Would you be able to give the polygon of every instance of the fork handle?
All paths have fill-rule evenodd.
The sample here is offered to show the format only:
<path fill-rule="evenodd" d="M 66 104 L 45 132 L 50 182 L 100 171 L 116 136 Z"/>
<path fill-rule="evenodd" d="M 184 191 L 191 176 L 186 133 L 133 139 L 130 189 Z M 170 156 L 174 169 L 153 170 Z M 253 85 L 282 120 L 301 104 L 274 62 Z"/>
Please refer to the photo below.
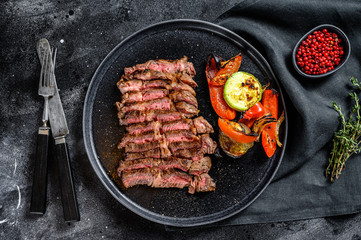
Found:
<path fill-rule="evenodd" d="M 46 204 L 47 182 L 47 171 L 48 149 L 49 133 L 50 127 L 40 127 L 38 133 L 35 163 L 33 177 L 32 193 L 30 207 L 30 213 L 35 214 L 44 214 L 46 210 Z"/>
<path fill-rule="evenodd" d="M 44 107 L 42 120 L 45 127 L 46 125 L 48 120 L 49 104 L 49 97 L 45 96 L 44 97 Z"/>
<path fill-rule="evenodd" d="M 61 189 L 61 197 L 62 201 L 64 218 L 66 222 L 70 222 L 79 221 L 80 217 L 76 195 L 73 180 L 70 162 L 70 158 L 68 149 L 67 144 L 64 137 L 62 137 L 55 139 L 55 144 L 56 156 L 58 164 L 58 168 L 59 178 Z"/>

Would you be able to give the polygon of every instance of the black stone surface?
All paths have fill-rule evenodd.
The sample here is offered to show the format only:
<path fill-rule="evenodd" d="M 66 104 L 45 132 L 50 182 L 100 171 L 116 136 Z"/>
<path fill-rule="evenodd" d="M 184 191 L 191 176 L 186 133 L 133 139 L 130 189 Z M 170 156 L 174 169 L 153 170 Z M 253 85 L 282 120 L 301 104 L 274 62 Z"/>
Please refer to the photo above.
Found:
<path fill-rule="evenodd" d="M 169 1 L 165 0 L 153 1 L 138 0 L 132 1 L 93 1 L 89 0 L 69 1 L 35 1 L 16 0 L 0 2 L 0 45 L 1 49 L 0 68 L 1 87 L 0 92 L 0 138 L 1 142 L 0 161 L 0 239 L 113 239 L 247 239 L 361 239 L 361 214 L 277 223 L 186 229 L 173 232 L 166 231 L 164 226 L 147 221 L 132 213 L 116 201 L 103 186 L 94 174 L 85 152 L 82 135 L 82 112 L 85 95 L 92 76 L 103 58 L 122 40 L 134 32 L 152 23 L 179 18 L 191 18 L 212 21 L 219 15 L 239 2 L 238 0 Z M 33 159 L 35 155 L 36 132 L 41 122 L 43 99 L 37 95 L 37 87 L 40 68 L 35 47 L 37 40 L 43 37 L 49 39 L 51 45 L 58 48 L 57 66 L 56 73 L 62 101 L 70 130 L 70 134 L 67 138 L 71 155 L 81 216 L 81 221 L 74 223 L 64 223 L 63 219 L 58 179 L 55 169 L 54 159 L 50 159 L 47 212 L 42 217 L 29 215 L 29 205 L 31 193 Z"/>

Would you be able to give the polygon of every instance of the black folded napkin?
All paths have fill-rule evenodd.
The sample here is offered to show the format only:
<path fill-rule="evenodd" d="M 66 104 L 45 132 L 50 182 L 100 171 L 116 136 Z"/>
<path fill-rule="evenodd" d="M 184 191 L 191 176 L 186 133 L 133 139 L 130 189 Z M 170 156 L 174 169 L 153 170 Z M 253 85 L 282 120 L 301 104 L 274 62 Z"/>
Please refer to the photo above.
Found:
<path fill-rule="evenodd" d="M 332 109 L 331 102 L 335 101 L 340 104 L 345 112 L 350 111 L 352 102 L 348 96 L 352 86 L 349 80 L 352 76 L 361 79 L 361 67 L 360 63 L 361 55 L 361 5 L 359 1 L 329 1 L 269 0 L 267 1 L 244 1 L 221 16 L 216 23 L 235 32 L 255 46 L 266 58 L 272 67 L 281 84 L 286 97 L 289 122 L 289 129 L 288 142 L 283 161 L 274 180 L 255 202 L 243 212 L 218 224 L 224 225 L 271 222 L 311 218 L 354 213 L 361 210 L 361 155 L 356 155 L 349 159 L 341 176 L 335 183 L 331 183 L 325 177 L 325 171 L 328 161 L 333 134 L 340 126 L 337 112 Z M 337 26 L 345 32 L 351 43 L 351 56 L 342 69 L 328 77 L 318 80 L 302 78 L 293 68 L 291 57 L 292 51 L 299 38 L 314 27 L 325 23 Z"/>

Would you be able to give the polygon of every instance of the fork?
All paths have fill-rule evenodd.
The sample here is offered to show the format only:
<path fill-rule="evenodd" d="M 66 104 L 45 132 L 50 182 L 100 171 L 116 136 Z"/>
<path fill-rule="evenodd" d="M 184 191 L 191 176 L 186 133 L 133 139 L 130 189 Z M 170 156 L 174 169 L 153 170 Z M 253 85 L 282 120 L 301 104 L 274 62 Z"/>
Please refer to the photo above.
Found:
<path fill-rule="evenodd" d="M 53 57 L 52 55 L 54 50 L 45 52 L 41 61 L 41 68 L 38 94 L 44 97 L 44 106 L 42 120 L 42 125 L 40 128 L 39 126 L 37 143 L 36 156 L 34 170 L 32 192 L 30 208 L 30 213 L 35 214 L 44 214 L 46 209 L 47 175 L 48 144 L 50 128 L 48 126 L 48 103 L 49 97 L 53 96 L 55 91 L 54 86 L 54 82 L 53 78 L 54 74 L 54 69 L 56 54 L 56 49 Z M 52 58 L 54 64 L 52 64 Z"/>

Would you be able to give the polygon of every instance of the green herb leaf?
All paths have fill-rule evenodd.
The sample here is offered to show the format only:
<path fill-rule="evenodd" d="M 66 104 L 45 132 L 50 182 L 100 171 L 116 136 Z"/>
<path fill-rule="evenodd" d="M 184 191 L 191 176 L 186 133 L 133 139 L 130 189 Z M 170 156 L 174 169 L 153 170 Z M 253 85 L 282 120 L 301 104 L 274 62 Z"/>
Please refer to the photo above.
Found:
<path fill-rule="evenodd" d="M 334 109 L 338 112 L 341 122 L 341 128 L 334 134 L 334 138 L 332 140 L 333 145 L 332 149 L 330 153 L 329 164 L 326 170 L 326 177 L 330 178 L 331 182 L 334 182 L 338 178 L 345 166 L 346 161 L 351 157 L 354 153 L 357 154 L 361 152 L 361 126 L 360 103 L 359 98 L 355 91 L 348 94 L 355 103 L 347 121 L 344 115 L 340 106 L 334 101 L 331 103 Z M 361 86 L 359 82 L 356 78 L 352 77 L 349 81 L 361 91 Z"/>

